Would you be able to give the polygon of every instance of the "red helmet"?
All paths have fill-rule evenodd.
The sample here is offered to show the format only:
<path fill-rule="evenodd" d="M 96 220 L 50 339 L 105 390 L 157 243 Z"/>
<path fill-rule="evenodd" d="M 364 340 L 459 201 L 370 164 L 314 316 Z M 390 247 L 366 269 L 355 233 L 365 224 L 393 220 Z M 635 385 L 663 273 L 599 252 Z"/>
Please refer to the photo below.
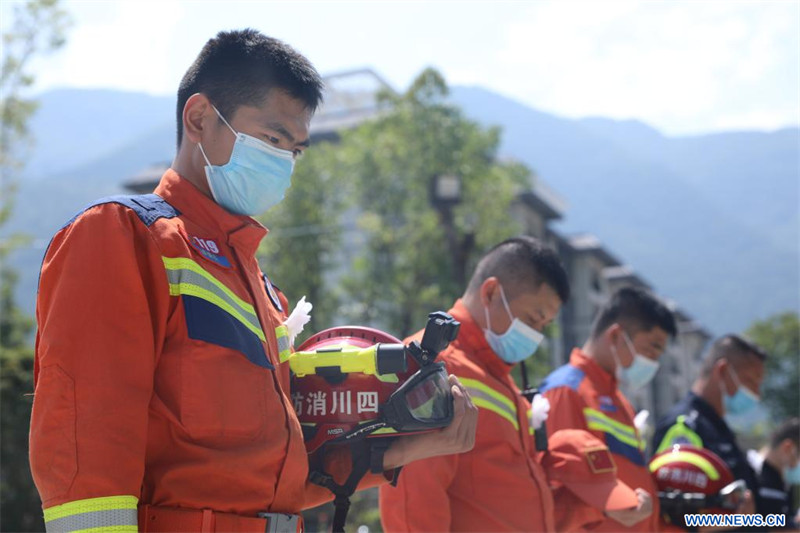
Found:
<path fill-rule="evenodd" d="M 443 363 L 429 363 L 421 368 L 414 357 L 409 357 L 408 349 L 397 338 L 378 330 L 365 327 L 345 326 L 323 330 L 305 341 L 289 359 L 292 376 L 291 392 L 294 407 L 303 428 L 307 450 L 310 454 L 329 441 L 345 442 L 364 437 L 388 437 L 424 431 L 448 425 L 452 418 L 452 398 L 446 372 Z"/>
<path fill-rule="evenodd" d="M 735 510 L 746 489 L 744 481 L 735 479 L 730 469 L 719 456 L 706 449 L 676 443 L 672 449 L 658 454 L 651 459 L 649 467 L 659 491 L 659 495 L 663 510 L 669 515 L 670 521 L 675 522 L 675 511 L 679 511 L 681 525 L 683 516 L 686 512 L 729 513 Z"/>

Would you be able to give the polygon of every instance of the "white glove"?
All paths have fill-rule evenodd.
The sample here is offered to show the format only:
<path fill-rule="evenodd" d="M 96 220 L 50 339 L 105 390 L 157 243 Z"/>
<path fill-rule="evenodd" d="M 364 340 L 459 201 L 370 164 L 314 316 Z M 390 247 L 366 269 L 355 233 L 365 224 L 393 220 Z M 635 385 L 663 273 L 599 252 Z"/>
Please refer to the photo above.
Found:
<path fill-rule="evenodd" d="M 287 328 L 289 333 L 290 342 L 293 346 L 295 338 L 303 331 L 304 327 L 311 319 L 310 312 L 314 306 L 310 302 L 306 302 L 304 295 L 297 303 L 289 316 L 284 322 L 284 324 Z"/>
<path fill-rule="evenodd" d="M 649 427 L 648 423 L 650 414 L 648 410 L 643 409 L 636 414 L 634 418 L 634 424 L 640 436 L 645 437 L 649 431 Z"/>
<path fill-rule="evenodd" d="M 532 403 L 531 418 L 531 427 L 535 430 L 539 430 L 548 417 L 550 408 L 550 404 L 549 400 L 540 394 L 536 394 L 533 399 Z"/>

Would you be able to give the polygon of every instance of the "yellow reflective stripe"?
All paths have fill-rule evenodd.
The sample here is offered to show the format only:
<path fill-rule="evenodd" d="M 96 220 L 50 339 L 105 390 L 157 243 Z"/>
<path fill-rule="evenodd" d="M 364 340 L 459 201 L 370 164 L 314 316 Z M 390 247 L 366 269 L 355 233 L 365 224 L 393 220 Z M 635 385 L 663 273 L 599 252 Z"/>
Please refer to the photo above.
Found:
<path fill-rule="evenodd" d="M 480 381 L 468 378 L 459 378 L 468 391 L 473 402 L 477 407 L 489 410 L 508 420 L 518 431 L 519 427 L 517 419 L 516 405 L 504 395 Z"/>
<path fill-rule="evenodd" d="M 657 469 L 666 464 L 680 461 L 688 463 L 698 467 L 707 475 L 710 480 L 718 480 L 720 475 L 716 468 L 706 459 L 694 453 L 687 451 L 678 451 L 669 453 L 656 458 L 651 462 L 649 467 L 651 472 L 655 472 Z"/>
<path fill-rule="evenodd" d="M 169 283 L 170 295 L 174 296 L 185 295 L 195 296 L 205 300 L 225 310 L 257 336 L 261 341 L 266 341 L 263 331 L 259 328 L 253 325 L 250 321 L 227 302 L 212 292 L 199 286 L 186 283 L 179 283 L 177 284 Z"/>
<path fill-rule="evenodd" d="M 371 435 L 384 434 L 398 433 L 398 431 L 390 427 L 386 427 L 379 429 L 371 433 Z"/>
<path fill-rule="evenodd" d="M 534 435 L 535 431 L 533 427 L 530 423 L 532 415 L 532 408 L 527 409 L 527 418 L 529 422 L 529 426 L 528 430 L 530 435 Z"/>
<path fill-rule="evenodd" d="M 635 438 L 636 436 L 636 431 L 634 427 L 623 423 L 613 419 L 609 417 L 600 411 L 590 408 L 584 408 L 584 414 L 588 413 L 596 417 L 601 418 L 606 422 L 616 429 Z"/>
<path fill-rule="evenodd" d="M 92 527 L 88 529 L 77 529 L 69 533 L 104 533 L 108 532 L 117 533 L 139 533 L 139 526 L 138 525 L 134 526 L 112 526 Z"/>
<path fill-rule="evenodd" d="M 687 426 L 685 424 L 685 415 L 681 415 L 677 417 L 676 422 L 665 434 L 655 453 L 657 454 L 667 450 L 675 444 L 685 441 L 690 445 L 700 448 L 703 448 L 703 442 L 699 435 Z"/>
<path fill-rule="evenodd" d="M 218 288 L 232 300 L 237 305 L 244 311 L 252 316 L 257 317 L 255 310 L 251 305 L 241 299 L 226 286 L 194 261 L 188 258 L 171 258 L 162 256 L 162 260 L 165 266 L 169 270 L 179 270 L 183 269 L 191 271 L 199 275 Z"/>
<path fill-rule="evenodd" d="M 583 412 L 589 429 L 606 432 L 611 434 L 620 441 L 637 449 L 640 447 L 640 442 L 633 428 L 612 420 L 602 413 L 594 409 L 584 407 Z"/>
<path fill-rule="evenodd" d="M 286 362 L 292 354 L 289 333 L 287 326 L 283 325 L 276 327 L 276 334 L 279 353 L 279 359 L 281 363 Z"/>
<path fill-rule="evenodd" d="M 517 419 L 504 409 L 480 396 L 472 395 L 472 401 L 475 406 L 489 410 L 510 421 L 517 431 L 519 427 Z"/>
<path fill-rule="evenodd" d="M 45 521 L 49 521 L 65 517 L 88 512 L 122 509 L 137 509 L 138 497 L 125 495 L 124 496 L 115 496 L 78 500 L 45 509 L 44 510 L 44 517 Z"/>
<path fill-rule="evenodd" d="M 482 382 L 474 379 L 466 378 L 459 378 L 463 385 L 470 388 L 479 389 L 499 402 L 504 404 L 512 411 L 516 414 L 516 405 L 504 394 L 499 392 Z"/>

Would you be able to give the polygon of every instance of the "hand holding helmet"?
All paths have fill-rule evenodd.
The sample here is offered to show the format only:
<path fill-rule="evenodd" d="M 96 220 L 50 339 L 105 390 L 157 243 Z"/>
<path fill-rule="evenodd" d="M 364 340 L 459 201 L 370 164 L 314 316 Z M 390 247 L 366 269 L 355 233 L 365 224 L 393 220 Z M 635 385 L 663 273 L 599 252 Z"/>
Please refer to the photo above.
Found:
<path fill-rule="evenodd" d="M 292 371 L 292 398 L 298 418 L 302 426 L 310 465 L 310 480 L 331 490 L 335 495 L 334 531 L 343 530 L 349 499 L 367 470 L 377 473 L 423 458 L 466 451 L 473 447 L 477 422 L 477 410 L 456 378 L 447 374 L 444 363 L 435 361 L 438 354 L 456 338 L 460 324 L 445 312 L 431 313 L 421 342 L 415 341 L 406 346 L 390 335 L 370 328 L 356 327 L 339 327 L 320 332 L 303 343 L 296 352 L 285 357 Z M 325 470 L 324 458 L 329 448 L 348 446 L 352 455 L 352 472 L 344 484 L 337 483 Z"/>

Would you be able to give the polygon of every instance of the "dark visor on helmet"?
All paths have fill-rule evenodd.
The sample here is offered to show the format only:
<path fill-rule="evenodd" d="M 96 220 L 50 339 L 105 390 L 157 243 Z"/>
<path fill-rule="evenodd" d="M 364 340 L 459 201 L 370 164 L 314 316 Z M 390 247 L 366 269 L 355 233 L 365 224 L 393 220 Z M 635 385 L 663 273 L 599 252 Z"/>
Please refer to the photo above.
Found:
<path fill-rule="evenodd" d="M 453 400 L 446 370 L 444 364 L 440 362 L 426 366 L 418 371 L 393 393 L 383 408 L 384 421 L 397 431 L 416 431 L 444 427 L 452 421 L 453 413 Z"/>

